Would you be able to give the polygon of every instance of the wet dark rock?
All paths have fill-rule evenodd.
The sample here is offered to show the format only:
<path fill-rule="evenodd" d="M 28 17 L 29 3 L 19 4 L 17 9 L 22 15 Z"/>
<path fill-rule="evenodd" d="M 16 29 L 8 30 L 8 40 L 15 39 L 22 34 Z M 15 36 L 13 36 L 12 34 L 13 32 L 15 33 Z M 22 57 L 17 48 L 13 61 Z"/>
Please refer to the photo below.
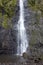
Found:
<path fill-rule="evenodd" d="M 43 48 L 43 43 L 39 42 L 40 43 L 35 44 L 35 47 L 41 48 L 39 47 Z"/>
<path fill-rule="evenodd" d="M 41 60 L 41 58 L 38 58 L 34 60 L 35 63 L 39 63 Z"/>
<path fill-rule="evenodd" d="M 30 59 L 32 60 L 35 58 L 33 57 L 41 56 L 39 55 L 43 54 L 43 18 L 42 17 L 38 20 L 40 20 L 38 24 L 37 21 L 38 23 L 37 19 L 36 12 L 32 11 L 29 6 L 29 9 L 27 3 L 27 2 L 28 1 L 24 0 L 25 1 L 24 4 L 24 15 L 25 21 L 24 22 L 25 26 L 28 39 L 28 40 L 30 47 L 30 52 L 32 57 L 29 59 L 28 57 L 29 61 Z M 20 8 L 18 3 L 15 9 L 15 16 L 12 17 L 12 22 L 13 26 L 12 29 L 6 30 L 4 28 L 0 27 L 0 50 L 1 48 L 0 53 L 1 54 L 14 54 L 15 53 L 16 55 L 17 49 L 17 34 L 18 32 L 17 27 L 19 16 L 19 12 Z M 27 54 L 22 55 L 26 58 L 27 58 Z M 35 62 L 39 62 L 39 60 L 35 60 Z M 29 48 L 28 50 L 28 55 L 29 53 Z M 41 41 L 41 42 L 40 43 L 40 41 Z"/>
<path fill-rule="evenodd" d="M 13 54 L 17 52 L 17 47 L 16 36 L 12 34 L 15 34 L 14 33 L 14 32 L 10 30 L 6 30 L 0 33 L 0 35 L 1 39 L 0 37 L 0 54 L 11 54 L 9 53 Z M 13 32 L 13 33 L 12 33 L 12 32 Z"/>
<path fill-rule="evenodd" d="M 0 54 L 16 54 L 17 52 L 17 28 L 16 30 L 17 25 L 18 21 L 17 23 L 19 16 L 18 18 L 19 14 L 19 8 L 18 3 L 15 8 L 15 12 L 14 17 L 13 15 L 11 22 L 12 20 L 12 23 L 13 27 L 9 29 L 4 29 L 1 25 L 0 28 Z M 15 26 L 16 26 L 16 27 L 15 28 Z M 15 33 L 16 33 L 16 34 L 15 35 Z"/>
<path fill-rule="evenodd" d="M 35 63 L 39 63 L 39 60 L 35 60 L 34 59 Z"/>
<path fill-rule="evenodd" d="M 27 59 L 28 58 L 28 54 L 27 53 L 23 53 L 23 58 Z"/>
<path fill-rule="evenodd" d="M 38 60 L 41 61 L 42 60 L 39 56 Z"/>

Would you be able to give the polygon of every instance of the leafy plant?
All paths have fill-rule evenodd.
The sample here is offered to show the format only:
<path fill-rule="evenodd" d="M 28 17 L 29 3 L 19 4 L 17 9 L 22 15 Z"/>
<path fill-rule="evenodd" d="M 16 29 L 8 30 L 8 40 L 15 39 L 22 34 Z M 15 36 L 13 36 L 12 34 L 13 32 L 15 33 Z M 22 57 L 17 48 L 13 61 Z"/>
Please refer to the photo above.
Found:
<path fill-rule="evenodd" d="M 2 26 L 5 28 L 6 28 L 10 27 L 7 25 L 11 24 L 7 22 L 10 22 L 7 20 L 10 20 L 15 13 L 15 9 L 17 2 L 17 0 L 0 0 L 0 18 L 1 20 L 1 16 L 3 20 L 2 22 Z M 2 21 L 0 21 L 0 22 L 1 22 Z"/>
<path fill-rule="evenodd" d="M 43 0 L 28 0 L 28 4 L 32 9 L 36 11 L 39 10 L 40 10 L 43 15 Z"/>

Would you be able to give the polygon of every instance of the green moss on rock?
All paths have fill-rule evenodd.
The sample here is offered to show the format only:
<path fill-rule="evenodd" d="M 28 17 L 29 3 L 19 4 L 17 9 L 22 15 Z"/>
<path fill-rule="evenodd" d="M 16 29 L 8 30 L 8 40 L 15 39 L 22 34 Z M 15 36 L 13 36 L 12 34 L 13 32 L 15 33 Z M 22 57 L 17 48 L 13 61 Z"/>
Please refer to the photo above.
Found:
<path fill-rule="evenodd" d="M 36 30 L 32 30 L 31 34 L 30 45 L 32 46 L 36 44 L 39 36 L 39 32 Z"/>
<path fill-rule="evenodd" d="M 11 19 L 14 14 L 15 16 L 15 9 L 17 4 L 17 0 L 0 0 L 0 20 L 2 18 L 3 19 L 2 22 L 0 21 L 1 24 L 0 25 L 2 25 L 2 27 L 7 28 L 11 27 L 9 25 L 12 23 L 10 22 L 9 24 L 9 22 Z M 12 26 L 12 25 L 11 24 L 11 26 Z"/>
<path fill-rule="evenodd" d="M 37 11 L 41 11 L 42 17 L 43 15 L 43 0 L 28 0 L 28 5 L 32 10 Z"/>

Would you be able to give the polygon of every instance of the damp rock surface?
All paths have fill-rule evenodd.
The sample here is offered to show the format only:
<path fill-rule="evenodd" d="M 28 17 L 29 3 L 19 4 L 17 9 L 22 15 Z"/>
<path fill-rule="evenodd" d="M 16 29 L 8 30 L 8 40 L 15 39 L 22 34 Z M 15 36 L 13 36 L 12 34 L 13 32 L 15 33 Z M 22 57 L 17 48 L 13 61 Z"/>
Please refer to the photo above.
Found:
<path fill-rule="evenodd" d="M 3 56 L 1 56 L 1 54 L 5 54 L 6 55 L 6 54 L 13 54 L 17 52 L 17 39 L 16 38 L 17 38 L 17 34 L 18 32 L 17 32 L 17 29 L 16 26 L 17 26 L 18 20 L 19 19 L 19 5 L 17 4 L 16 11 L 15 11 L 16 14 L 15 17 L 14 16 L 12 17 L 12 24 L 13 24 L 13 27 L 11 29 L 7 29 L 7 30 L 2 27 L 2 26 L 0 26 L 0 55 L 2 58 L 0 58 L 0 65 L 32 65 L 33 64 L 33 65 L 43 65 L 43 17 L 42 16 L 39 19 L 37 18 L 37 14 L 39 17 L 40 13 L 38 13 L 30 9 L 30 7 L 27 6 L 27 1 L 25 0 L 25 2 L 24 2 L 24 16 L 25 16 L 25 21 L 24 20 L 25 28 L 26 28 L 27 38 L 28 38 L 29 46 L 30 47 L 30 56 L 25 55 L 26 57 L 25 57 L 26 59 L 24 60 L 24 62 L 23 61 L 21 62 L 20 59 L 19 60 L 18 59 L 16 60 L 17 62 L 12 62 L 15 61 L 15 59 L 12 60 L 10 60 L 11 62 L 2 62 L 2 61 L 6 61 L 5 55 L 3 59 Z M 26 50 L 28 51 L 28 55 L 29 55 L 29 49 Z M 6 56 L 7 58 L 9 58 Z M 14 56 L 13 56 L 14 57 Z M 26 57 L 27 57 L 27 58 Z M 5 59 L 5 60 L 4 60 Z"/>
<path fill-rule="evenodd" d="M 31 56 L 28 56 L 27 60 L 26 58 L 25 59 L 23 57 L 20 57 L 20 56 L 1 56 L 4 57 L 3 59 L 2 58 L 0 58 L 0 65 L 31 65 L 32 64 L 32 65 L 43 65 L 43 62 L 41 58 L 35 58 Z M 2 59 L 2 60 L 1 59 Z"/>

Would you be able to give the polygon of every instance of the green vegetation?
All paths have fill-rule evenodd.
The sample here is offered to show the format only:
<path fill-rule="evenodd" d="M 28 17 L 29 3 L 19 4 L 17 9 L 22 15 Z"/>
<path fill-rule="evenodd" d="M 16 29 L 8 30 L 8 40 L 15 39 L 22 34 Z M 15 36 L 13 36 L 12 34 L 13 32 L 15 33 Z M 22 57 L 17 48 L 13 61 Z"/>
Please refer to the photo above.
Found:
<path fill-rule="evenodd" d="M 32 34 L 31 37 L 30 45 L 32 46 L 37 43 L 37 40 L 39 36 L 39 32 L 36 30 L 32 30 L 31 33 Z"/>
<path fill-rule="evenodd" d="M 28 0 L 28 4 L 32 9 L 36 11 L 40 11 L 43 16 L 43 0 Z"/>
<path fill-rule="evenodd" d="M 17 0 L 0 0 L 0 21 L 1 19 L 0 24 L 1 25 L 5 28 L 9 27 L 8 24 L 9 26 L 8 21 L 12 19 L 10 18 L 14 15 L 12 14 L 15 14 L 15 9 L 17 2 Z M 4 20 L 1 20 L 2 19 Z"/>
<path fill-rule="evenodd" d="M 34 14 L 35 15 L 35 20 L 33 26 L 37 26 L 35 27 L 36 29 L 35 29 L 31 31 L 31 40 L 30 41 L 31 46 L 32 46 L 38 42 L 38 39 L 39 41 L 43 42 L 42 40 L 43 39 L 43 33 L 42 33 L 42 29 L 41 30 L 43 23 L 42 24 L 40 19 L 43 18 L 43 0 L 28 0 L 28 6 L 29 6 L 29 8 L 31 8 L 31 9 L 33 12 L 36 12 Z M 38 30 L 36 30 L 38 28 Z M 42 34 L 42 37 L 41 34 Z M 33 21 L 32 22 L 33 22 Z M 40 27 L 41 26 L 41 27 Z M 39 30 L 39 31 L 38 31 Z"/>
<path fill-rule="evenodd" d="M 0 13 L 4 14 L 8 14 L 6 15 L 9 16 L 9 17 L 13 15 L 15 6 L 16 6 L 16 1 L 18 0 L 0 0 Z"/>

